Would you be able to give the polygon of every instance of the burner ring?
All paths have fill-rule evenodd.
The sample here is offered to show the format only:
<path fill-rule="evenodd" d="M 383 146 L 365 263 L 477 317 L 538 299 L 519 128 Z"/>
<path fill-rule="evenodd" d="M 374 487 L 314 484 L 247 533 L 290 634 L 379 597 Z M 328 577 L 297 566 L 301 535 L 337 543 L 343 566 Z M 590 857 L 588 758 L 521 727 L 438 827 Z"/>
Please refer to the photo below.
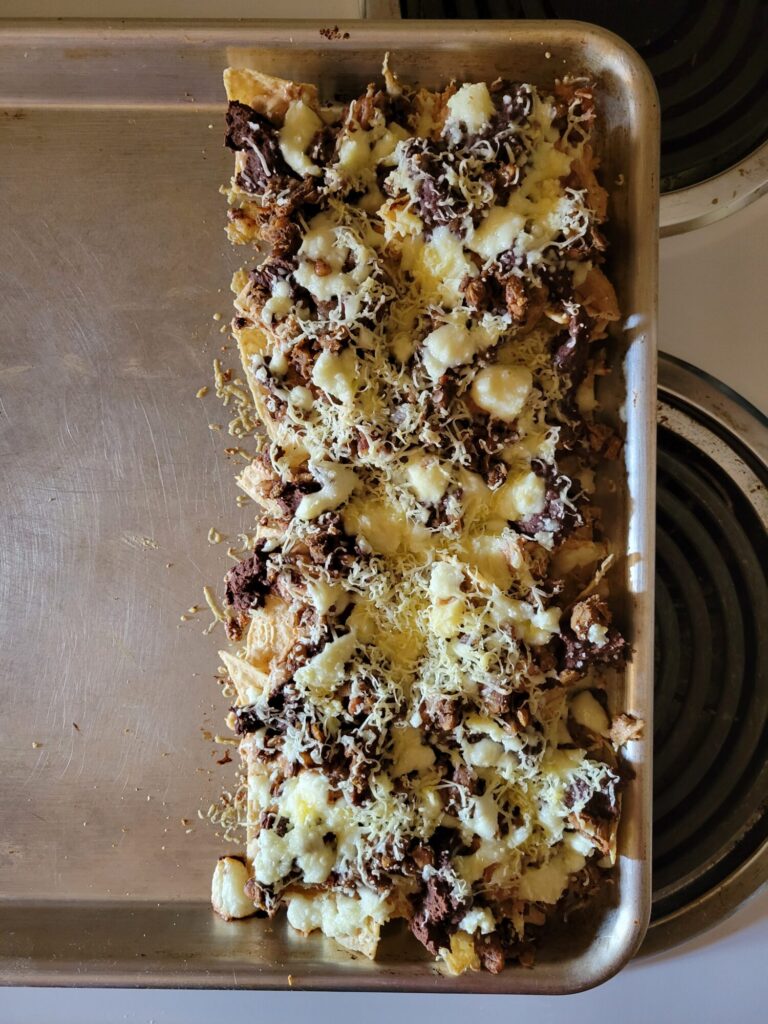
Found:
<path fill-rule="evenodd" d="M 658 496 L 657 507 L 656 702 L 654 741 L 654 883 L 652 923 L 641 952 L 655 953 L 686 939 L 714 923 L 768 878 L 768 638 L 765 634 L 768 607 L 768 423 L 759 412 L 689 365 L 663 355 L 660 360 Z"/>
<path fill-rule="evenodd" d="M 747 157 L 727 170 L 698 184 L 663 194 L 660 201 L 660 236 L 665 237 L 699 228 L 736 212 L 768 192 L 768 141 Z"/>

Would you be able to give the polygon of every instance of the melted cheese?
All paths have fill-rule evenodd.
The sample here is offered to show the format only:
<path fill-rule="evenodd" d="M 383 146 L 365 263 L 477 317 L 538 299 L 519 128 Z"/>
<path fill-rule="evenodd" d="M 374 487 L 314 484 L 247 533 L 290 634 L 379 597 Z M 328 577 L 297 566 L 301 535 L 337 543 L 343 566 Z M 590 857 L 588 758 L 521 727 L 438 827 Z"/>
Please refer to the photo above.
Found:
<path fill-rule="evenodd" d="M 327 892 L 311 896 L 296 894 L 289 896 L 287 918 L 292 927 L 304 934 L 308 934 L 317 928 L 346 947 L 373 955 L 381 926 L 389 919 L 390 911 L 387 899 L 370 890 L 363 887 L 354 898 L 341 893 Z"/>
<path fill-rule="evenodd" d="M 430 577 L 429 590 L 431 596 L 435 601 L 458 599 L 462 599 L 462 585 L 464 581 L 464 573 L 460 566 L 438 561 L 432 568 Z"/>
<path fill-rule="evenodd" d="M 344 512 L 343 518 L 346 532 L 361 539 L 365 547 L 378 554 L 389 555 L 404 551 L 426 551 L 430 544 L 430 535 L 426 530 L 411 522 L 398 506 L 385 504 L 375 498 L 371 499 L 360 498 L 353 501 Z"/>
<path fill-rule="evenodd" d="M 491 319 L 487 318 L 479 323 L 467 324 L 457 319 L 453 319 L 431 332 L 423 341 L 424 365 L 432 380 L 437 380 L 450 368 L 468 363 L 478 354 L 496 343 L 500 334 Z"/>
<path fill-rule="evenodd" d="M 470 797 L 459 812 L 459 820 L 469 828 L 471 832 L 486 840 L 492 840 L 498 833 L 499 809 L 491 792 L 487 792 L 482 796 Z"/>
<path fill-rule="evenodd" d="M 486 260 L 493 260 L 499 253 L 512 249 L 517 239 L 522 235 L 526 221 L 527 209 L 516 210 L 514 206 L 502 207 L 494 205 L 479 228 L 473 234 L 471 240 L 468 244 L 472 251 L 476 252 Z"/>
<path fill-rule="evenodd" d="M 297 519 L 310 520 L 317 518 L 321 513 L 338 508 L 349 498 L 358 483 L 354 469 L 326 462 L 310 466 L 314 476 L 323 483 L 319 491 L 303 496 L 296 510 Z"/>
<path fill-rule="evenodd" d="M 489 934 L 495 930 L 496 926 L 496 921 L 493 914 L 489 908 L 485 907 L 477 907 L 468 912 L 461 920 L 459 926 L 462 931 L 472 934 L 478 932 L 483 935 Z"/>
<path fill-rule="evenodd" d="M 309 581 L 308 586 L 309 593 L 311 597 L 312 605 L 320 615 L 325 615 L 332 609 L 340 610 L 348 604 L 348 597 L 341 583 L 332 584 L 320 579 Z"/>
<path fill-rule="evenodd" d="M 402 259 L 403 268 L 414 275 L 426 303 L 442 304 L 451 309 L 462 302 L 463 294 L 461 286 L 466 280 L 477 276 L 478 269 L 465 253 L 462 243 L 446 226 L 439 226 L 428 241 L 414 240 L 412 244 L 403 248 Z"/>
<path fill-rule="evenodd" d="M 423 772 L 432 767 L 435 761 L 435 754 L 431 747 L 422 743 L 420 730 L 409 726 L 394 730 L 394 747 L 392 776 L 396 778 L 414 771 Z"/>
<path fill-rule="evenodd" d="M 598 623 L 594 623 L 589 627 L 588 634 L 588 641 L 598 647 L 604 646 L 607 641 L 607 627 Z"/>
<path fill-rule="evenodd" d="M 576 695 L 570 703 L 571 712 L 577 721 L 598 735 L 607 735 L 610 727 L 608 717 L 603 707 L 588 690 L 584 690 Z"/>
<path fill-rule="evenodd" d="M 342 402 L 352 402 L 356 389 L 356 374 L 357 362 L 354 350 L 346 349 L 338 354 L 334 354 L 329 351 L 323 351 L 316 361 L 312 371 L 312 382 L 328 394 Z"/>
<path fill-rule="evenodd" d="M 556 134 L 553 138 L 549 128 L 551 112 L 540 109 L 539 113 L 543 127 L 543 137 L 526 167 L 520 186 L 514 191 L 505 206 L 493 205 L 482 223 L 467 241 L 466 246 L 490 262 L 503 252 L 511 250 L 526 258 L 528 263 L 537 262 L 547 248 L 556 243 L 557 236 L 562 233 L 571 238 L 585 230 L 589 217 L 584 198 L 580 193 L 564 191 L 560 180 L 570 173 L 574 154 L 555 148 Z"/>
<path fill-rule="evenodd" d="M 295 671 L 294 676 L 295 681 L 302 689 L 306 690 L 314 701 L 319 701 L 331 695 L 342 681 L 344 665 L 351 660 L 358 641 L 354 633 L 349 633 L 327 643 L 320 652 Z"/>
<path fill-rule="evenodd" d="M 354 123 L 349 123 L 345 126 L 338 149 L 337 161 L 332 165 L 330 176 L 333 186 L 350 187 L 360 192 L 375 187 L 375 175 L 378 165 L 386 162 L 395 150 L 398 142 L 408 137 L 407 131 L 395 123 L 387 125 L 380 111 L 376 111 L 370 128 L 364 129 Z"/>
<path fill-rule="evenodd" d="M 463 84 L 447 102 L 447 111 L 446 126 L 449 132 L 459 125 L 465 128 L 468 134 L 475 134 L 488 124 L 494 112 L 494 105 L 486 83 Z"/>
<path fill-rule="evenodd" d="M 528 868 L 521 877 L 517 887 L 517 895 L 519 899 L 543 902 L 549 904 L 556 903 L 565 890 L 570 875 L 581 869 L 585 862 L 584 855 L 576 851 L 565 847 L 548 862 L 540 867 Z"/>
<path fill-rule="evenodd" d="M 430 628 L 438 637 L 453 637 L 460 631 L 466 609 L 466 604 L 462 589 L 465 574 L 460 566 L 442 562 L 438 562 L 432 566 L 429 585 L 429 594 L 433 604 L 429 617 Z"/>
<path fill-rule="evenodd" d="M 249 853 L 253 862 L 254 875 L 260 884 L 273 885 L 286 875 L 295 861 L 307 884 L 320 884 L 326 880 L 336 858 L 335 845 L 323 839 L 330 831 L 342 833 L 349 823 L 349 815 L 344 805 L 337 806 L 328 800 L 329 785 L 326 777 L 319 772 L 306 771 L 286 782 L 280 802 L 280 814 L 287 820 L 289 827 L 282 835 L 274 828 L 262 828 L 250 845 Z"/>
<path fill-rule="evenodd" d="M 512 421 L 517 418 L 524 406 L 531 389 L 533 379 L 530 370 L 524 367 L 515 366 L 492 365 L 480 371 L 476 376 L 473 383 L 471 393 L 476 404 L 491 415 L 501 420 Z"/>
<path fill-rule="evenodd" d="M 508 553 L 510 542 L 507 527 L 502 527 L 501 531 L 484 533 L 472 537 L 464 543 L 462 554 L 465 560 L 490 584 L 494 585 L 503 591 L 508 591 L 514 582 Z"/>
<path fill-rule="evenodd" d="M 543 511 L 544 507 L 546 487 L 544 480 L 532 471 L 528 470 L 517 476 L 509 476 L 502 486 L 496 491 L 493 501 L 495 511 L 509 521 L 514 522 Z"/>
<path fill-rule="evenodd" d="M 340 310 L 339 319 L 349 321 L 358 317 L 366 299 L 376 290 L 377 284 L 373 271 L 377 264 L 376 252 L 368 242 L 375 242 L 375 236 L 361 237 L 358 228 L 343 223 L 334 209 L 316 215 L 310 222 L 298 254 L 299 264 L 293 275 L 297 283 L 308 290 L 315 299 L 322 302 L 337 302 Z M 351 262 L 351 269 L 342 269 Z"/>
<path fill-rule="evenodd" d="M 248 869 L 241 860 L 231 857 L 220 857 L 217 863 L 212 880 L 211 901 L 216 912 L 226 920 L 238 919 L 250 916 L 255 913 L 255 907 L 245 894 L 245 886 L 249 877 Z"/>
<path fill-rule="evenodd" d="M 317 176 L 321 173 L 320 169 L 306 154 L 306 150 L 314 137 L 324 126 L 320 118 L 301 98 L 291 102 L 285 114 L 284 124 L 279 133 L 279 146 L 286 163 L 301 177 L 306 175 Z"/>
<path fill-rule="evenodd" d="M 451 478 L 450 471 L 435 457 L 420 457 L 416 456 L 406 469 L 406 477 L 408 485 L 420 501 L 432 504 L 437 504 L 445 493 Z"/>

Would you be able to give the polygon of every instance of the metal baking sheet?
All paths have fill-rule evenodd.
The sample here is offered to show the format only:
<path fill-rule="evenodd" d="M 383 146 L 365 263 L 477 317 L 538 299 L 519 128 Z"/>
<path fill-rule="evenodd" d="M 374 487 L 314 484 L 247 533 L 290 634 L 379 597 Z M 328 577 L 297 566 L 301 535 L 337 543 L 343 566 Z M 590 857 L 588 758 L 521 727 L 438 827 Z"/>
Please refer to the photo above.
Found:
<path fill-rule="evenodd" d="M 553 935 L 533 970 L 442 978 L 400 930 L 389 935 L 375 964 L 346 953 L 322 937 L 300 938 L 281 922 L 222 922 L 208 910 L 210 870 L 224 845 L 198 816 L 232 780 L 232 765 L 219 765 L 226 748 L 211 742 L 226 709 L 214 683 L 216 639 L 202 635 L 208 615 L 179 616 L 201 599 L 202 585 L 219 582 L 227 563 L 220 546 L 205 542 L 210 525 L 231 536 L 248 520 L 234 505 L 233 471 L 223 451 L 230 441 L 208 425 L 227 421 L 214 396 L 196 399 L 216 356 L 234 366 L 235 354 L 213 313 L 229 318 L 228 278 L 238 259 L 223 234 L 224 203 L 216 188 L 229 179 L 231 160 L 222 147 L 223 67 L 248 60 L 272 74 L 321 82 L 327 94 L 356 91 L 377 74 L 385 49 L 403 76 L 432 86 L 453 76 L 488 79 L 500 74 L 543 84 L 568 71 L 593 73 L 601 86 L 603 173 L 612 190 L 612 272 L 628 322 L 624 340 L 629 501 L 615 508 L 616 535 L 625 532 L 626 623 L 636 653 L 616 702 L 650 720 L 658 119 L 653 84 L 631 49 L 608 33 L 576 23 L 343 23 L 334 32 L 319 23 L 59 24 L 15 23 L 0 30 L 0 255 L 4 300 L 0 354 L 0 589 L 0 657 L 3 712 L 0 731 L 0 980 L 18 984 L 287 987 L 496 992 L 558 992 L 588 987 L 618 970 L 640 942 L 649 909 L 650 745 L 635 746 L 637 777 L 626 797 L 616 884 L 609 902 Z"/>

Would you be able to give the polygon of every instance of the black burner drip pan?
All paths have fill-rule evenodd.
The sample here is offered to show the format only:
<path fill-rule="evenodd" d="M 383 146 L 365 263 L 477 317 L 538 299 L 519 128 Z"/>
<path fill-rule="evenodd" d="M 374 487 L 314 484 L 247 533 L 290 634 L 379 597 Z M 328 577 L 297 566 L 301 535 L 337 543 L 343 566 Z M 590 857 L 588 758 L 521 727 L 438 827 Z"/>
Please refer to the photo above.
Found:
<path fill-rule="evenodd" d="M 768 877 L 768 465 L 768 422 L 753 408 L 686 364 L 662 356 L 660 363 L 657 505 L 656 618 L 654 741 L 654 827 L 652 924 L 642 951 L 656 953 L 715 923 Z"/>

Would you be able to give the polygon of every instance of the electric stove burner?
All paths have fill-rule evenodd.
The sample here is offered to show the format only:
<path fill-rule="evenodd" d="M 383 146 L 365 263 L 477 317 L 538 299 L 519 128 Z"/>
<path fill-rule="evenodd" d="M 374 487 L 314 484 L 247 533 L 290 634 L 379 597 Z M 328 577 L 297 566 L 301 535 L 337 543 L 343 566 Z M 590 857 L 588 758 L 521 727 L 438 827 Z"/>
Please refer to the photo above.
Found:
<path fill-rule="evenodd" d="M 404 18 L 515 18 L 574 19 L 595 23 L 620 35 L 642 55 L 654 76 L 659 93 L 662 116 L 661 149 L 661 192 L 683 189 L 725 171 L 758 149 L 768 138 L 768 4 L 760 0 L 634 0 L 441 0 L 402 0 L 401 9 Z"/>
<path fill-rule="evenodd" d="M 768 423 L 759 412 L 692 367 L 665 356 L 660 361 L 658 456 L 654 765 L 653 920 L 643 952 L 657 952 L 712 924 L 768 877 L 768 627 Z"/>

